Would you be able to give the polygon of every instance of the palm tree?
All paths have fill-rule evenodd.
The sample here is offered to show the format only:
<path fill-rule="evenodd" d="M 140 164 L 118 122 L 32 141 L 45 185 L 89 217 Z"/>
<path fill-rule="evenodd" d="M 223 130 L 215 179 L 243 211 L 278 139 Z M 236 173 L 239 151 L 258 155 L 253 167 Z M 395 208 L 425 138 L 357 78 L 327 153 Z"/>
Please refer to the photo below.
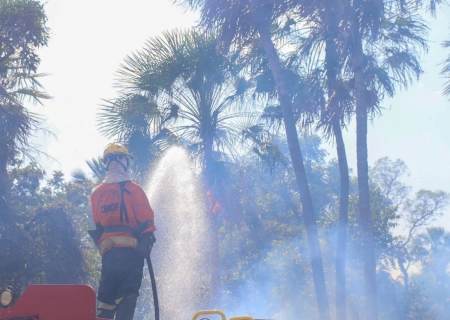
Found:
<path fill-rule="evenodd" d="M 342 135 L 342 128 L 349 122 L 354 111 L 353 98 L 348 80 L 343 79 L 342 67 L 345 60 L 339 47 L 342 39 L 339 34 L 338 22 L 342 9 L 336 1 L 325 2 L 304 1 L 296 15 L 292 15 L 280 26 L 281 32 L 287 33 L 293 45 L 300 48 L 287 57 L 289 67 L 285 65 L 285 69 L 296 67 L 297 71 L 301 73 L 308 69 L 313 68 L 306 77 L 302 77 L 295 73 L 291 77 L 289 72 L 285 71 L 289 78 L 290 92 L 295 92 L 294 101 L 294 111 L 299 125 L 304 131 L 316 123 L 316 129 L 323 128 L 326 138 L 335 138 L 340 172 L 340 205 L 337 232 L 336 261 L 336 306 L 338 319 L 346 319 L 345 268 L 346 244 L 346 227 L 348 216 L 349 174 L 344 141 Z M 272 112 L 265 116 L 273 122 L 274 118 L 282 120 L 281 110 L 278 112 Z M 324 93 L 320 86 L 324 86 L 327 93 L 327 101 L 325 102 L 323 97 Z M 260 87 L 275 89 L 275 85 L 269 85 L 265 84 Z M 296 24 L 294 19 L 298 20 L 301 29 L 291 27 Z M 269 77 L 264 73 L 257 77 L 265 80 Z M 309 33 L 308 38 L 303 38 L 305 33 Z M 267 68 L 269 73 L 271 74 L 271 69 Z M 319 71 L 323 68 L 325 72 Z"/>
<path fill-rule="evenodd" d="M 105 102 L 98 114 L 98 123 L 100 130 L 106 137 L 120 141 L 125 143 L 135 159 L 132 163 L 134 178 L 138 181 L 145 178 L 149 167 L 170 144 L 174 141 L 173 136 L 169 130 L 163 128 L 162 124 L 165 117 L 167 117 L 167 110 L 160 110 L 153 98 L 140 93 L 127 93 L 115 100 L 104 100 Z"/>
<path fill-rule="evenodd" d="M 421 68 L 417 58 L 419 49 L 427 50 L 425 38 L 427 29 L 416 13 L 423 1 L 385 1 L 381 0 L 359 1 L 346 1 L 343 6 L 345 14 L 340 31 L 345 37 L 344 46 L 348 52 L 348 59 L 346 63 L 346 70 L 352 81 L 356 107 L 357 159 L 357 164 L 359 199 L 359 211 L 362 237 L 365 274 L 366 319 L 378 319 L 376 273 L 376 260 L 375 256 L 373 228 L 368 179 L 367 142 L 367 128 L 368 114 L 374 114 L 378 109 L 380 103 L 385 95 L 393 96 L 397 86 L 407 87 L 410 82 L 421 74 Z"/>
<path fill-rule="evenodd" d="M 128 57 L 118 72 L 118 86 L 121 90 L 121 98 L 109 102 L 100 115 L 101 123 L 104 133 L 111 135 L 117 135 L 123 140 L 129 143 L 136 141 L 148 141 L 147 145 L 154 145 L 157 138 L 162 135 L 171 135 L 174 141 L 173 134 L 179 134 L 190 150 L 199 157 L 204 173 L 210 187 L 214 184 L 216 175 L 214 173 L 218 163 L 226 159 L 226 155 L 233 151 L 229 132 L 233 128 L 227 123 L 234 115 L 231 108 L 236 101 L 236 88 L 234 84 L 234 76 L 240 71 L 234 57 L 216 53 L 217 35 L 193 30 L 182 31 L 175 30 L 168 32 L 164 32 L 162 36 L 153 38 L 148 41 L 142 51 Z M 142 143 L 135 143 L 138 150 Z"/>
<path fill-rule="evenodd" d="M 416 47 L 426 49 L 424 37 L 426 28 L 421 21 L 414 16 L 412 3 L 403 3 L 376 1 L 342 1 L 338 2 L 316 1 L 306 1 L 302 7 L 301 14 L 311 28 L 310 37 L 303 46 L 310 56 L 320 56 L 316 53 L 310 55 L 308 50 L 321 48 L 321 42 L 325 43 L 324 66 L 326 73 L 326 84 L 329 98 L 326 109 L 322 113 L 321 125 L 325 125 L 326 133 L 334 133 L 338 150 L 338 157 L 340 165 L 341 179 L 340 221 L 338 231 L 339 252 L 345 252 L 345 220 L 348 203 L 348 169 L 342 137 L 341 128 L 354 112 L 354 103 L 356 103 L 357 124 L 358 174 L 360 217 L 364 247 L 366 286 L 367 317 L 377 318 L 376 297 L 376 263 L 373 246 L 373 235 L 369 199 L 367 152 L 367 114 L 374 112 L 385 94 L 393 96 L 396 84 L 407 86 L 408 82 L 422 73 L 415 52 Z M 338 317 L 345 320 L 345 290 L 343 256 L 338 254 L 336 262 L 336 292 Z"/>
<path fill-rule="evenodd" d="M 276 141 L 276 135 L 272 134 L 269 130 L 265 129 L 262 121 L 267 120 L 275 125 L 275 117 L 266 110 L 272 107 L 268 107 L 259 118 L 251 117 L 246 117 L 236 126 L 240 128 L 240 135 L 243 144 L 247 145 L 256 156 L 269 170 L 272 175 L 279 164 L 287 168 L 288 162 L 283 153 L 280 149 Z M 268 119 L 265 117 L 271 117 Z"/>
<path fill-rule="evenodd" d="M 354 112 L 354 104 L 349 80 L 344 78 L 343 71 L 344 62 L 348 58 L 343 50 L 342 36 L 339 32 L 339 22 L 343 13 L 343 7 L 339 1 L 303 1 L 299 15 L 299 19 L 308 31 L 310 36 L 299 42 L 300 54 L 311 60 L 313 64 L 323 64 L 324 73 L 323 78 L 325 90 L 327 94 L 327 100 L 320 111 L 320 118 L 317 124 L 317 129 L 322 128 L 327 139 L 333 138 L 336 146 L 339 167 L 340 183 L 339 215 L 337 229 L 336 254 L 336 267 L 335 284 L 336 291 L 335 298 L 337 319 L 346 319 L 346 296 L 345 273 L 346 245 L 346 232 L 348 217 L 349 195 L 349 172 L 345 146 L 342 134 L 342 130 L 350 120 Z"/>
<path fill-rule="evenodd" d="M 88 176 L 83 170 L 79 169 L 74 170 L 71 174 L 74 183 L 75 183 L 87 186 L 88 185 L 92 187 L 100 184 L 104 179 L 106 175 L 106 168 L 102 161 L 101 157 L 96 158 L 92 158 L 91 160 L 86 160 L 86 163 L 90 169 L 90 173 L 91 177 Z"/>
<path fill-rule="evenodd" d="M 181 2 L 193 8 L 201 8 L 201 23 L 210 30 L 216 26 L 220 28 L 222 48 L 227 49 L 232 42 L 238 47 L 249 43 L 255 39 L 259 39 L 270 66 L 275 82 L 279 100 L 281 105 L 287 140 L 303 208 L 303 215 L 310 251 L 310 255 L 319 311 L 321 319 L 330 319 L 329 305 L 326 288 L 320 244 L 313 205 L 298 137 L 292 102 L 284 74 L 284 70 L 272 38 L 270 28 L 273 22 L 289 8 L 290 3 L 283 1 L 264 1 L 252 0 L 231 2 L 222 0 L 213 0 L 205 1 L 187 0 L 189 1 L 174 1 Z"/>

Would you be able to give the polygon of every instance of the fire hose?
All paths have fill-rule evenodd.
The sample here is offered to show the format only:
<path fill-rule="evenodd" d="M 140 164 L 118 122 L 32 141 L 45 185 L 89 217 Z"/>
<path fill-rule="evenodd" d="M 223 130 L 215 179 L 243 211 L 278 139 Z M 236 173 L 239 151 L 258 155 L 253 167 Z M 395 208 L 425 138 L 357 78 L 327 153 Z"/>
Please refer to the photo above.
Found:
<path fill-rule="evenodd" d="M 156 282 L 152 265 L 150 257 L 150 253 L 146 259 L 150 276 L 152 289 L 153 297 L 155 312 L 155 320 L 159 320 L 159 306 L 158 297 L 157 293 Z"/>

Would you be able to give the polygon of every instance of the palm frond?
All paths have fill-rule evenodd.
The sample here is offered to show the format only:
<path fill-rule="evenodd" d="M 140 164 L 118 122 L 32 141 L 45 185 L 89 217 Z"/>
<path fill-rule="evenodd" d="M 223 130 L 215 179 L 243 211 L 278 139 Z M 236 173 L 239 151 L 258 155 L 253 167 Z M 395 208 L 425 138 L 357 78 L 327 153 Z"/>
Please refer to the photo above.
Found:
<path fill-rule="evenodd" d="M 444 63 L 444 65 L 441 71 L 441 75 L 446 78 L 449 79 L 445 84 L 444 87 L 443 94 L 450 97 L 450 53 Z M 449 41 L 445 41 L 442 46 L 445 48 L 450 48 L 450 39 Z"/>
<path fill-rule="evenodd" d="M 86 160 L 86 163 L 90 169 L 92 174 L 98 182 L 104 180 L 104 179 L 106 175 L 106 168 L 103 162 L 101 157 L 97 157 L 99 158 L 93 158 L 90 160 Z"/>
<path fill-rule="evenodd" d="M 88 176 L 87 175 L 83 170 L 79 169 L 76 169 L 72 171 L 71 176 L 74 182 L 78 184 L 86 184 L 89 180 Z"/>

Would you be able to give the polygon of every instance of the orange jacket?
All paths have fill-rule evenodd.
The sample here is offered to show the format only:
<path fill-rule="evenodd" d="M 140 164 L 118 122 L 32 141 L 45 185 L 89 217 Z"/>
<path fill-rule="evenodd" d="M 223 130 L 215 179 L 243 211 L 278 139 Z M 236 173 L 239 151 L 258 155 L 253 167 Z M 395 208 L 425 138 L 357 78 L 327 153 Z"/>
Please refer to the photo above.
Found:
<path fill-rule="evenodd" d="M 127 226 L 135 229 L 139 223 L 150 221 L 149 227 L 142 232 L 145 233 L 150 232 L 155 230 L 154 221 L 154 213 L 142 188 L 136 183 L 127 180 L 124 187 L 123 197 L 128 217 L 128 224 L 123 214 L 121 222 L 120 215 L 120 210 L 122 194 L 118 183 L 101 183 L 94 191 L 91 197 L 91 204 L 93 219 L 96 226 L 99 224 L 103 227 L 114 226 Z M 123 231 L 119 232 L 104 232 L 97 244 L 101 255 L 113 247 L 131 247 L 136 248 L 137 243 L 137 239 L 127 232 Z"/>

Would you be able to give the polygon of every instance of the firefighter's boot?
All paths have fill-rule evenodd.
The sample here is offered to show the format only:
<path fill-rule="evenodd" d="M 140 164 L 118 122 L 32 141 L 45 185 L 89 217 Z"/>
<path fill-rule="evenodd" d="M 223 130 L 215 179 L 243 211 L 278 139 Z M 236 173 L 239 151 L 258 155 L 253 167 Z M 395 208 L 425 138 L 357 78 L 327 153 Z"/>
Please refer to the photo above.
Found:
<path fill-rule="evenodd" d="M 114 317 L 116 310 L 116 305 L 107 304 L 102 302 L 101 301 L 97 310 L 97 317 L 102 318 L 110 319 L 114 319 Z"/>
<path fill-rule="evenodd" d="M 110 319 L 114 319 L 114 315 L 116 310 L 99 310 L 97 313 L 97 317 L 100 318 Z"/>
<path fill-rule="evenodd" d="M 138 294 L 130 294 L 121 299 L 121 300 L 118 306 L 116 314 L 116 320 L 132 320 L 134 315 Z"/>

